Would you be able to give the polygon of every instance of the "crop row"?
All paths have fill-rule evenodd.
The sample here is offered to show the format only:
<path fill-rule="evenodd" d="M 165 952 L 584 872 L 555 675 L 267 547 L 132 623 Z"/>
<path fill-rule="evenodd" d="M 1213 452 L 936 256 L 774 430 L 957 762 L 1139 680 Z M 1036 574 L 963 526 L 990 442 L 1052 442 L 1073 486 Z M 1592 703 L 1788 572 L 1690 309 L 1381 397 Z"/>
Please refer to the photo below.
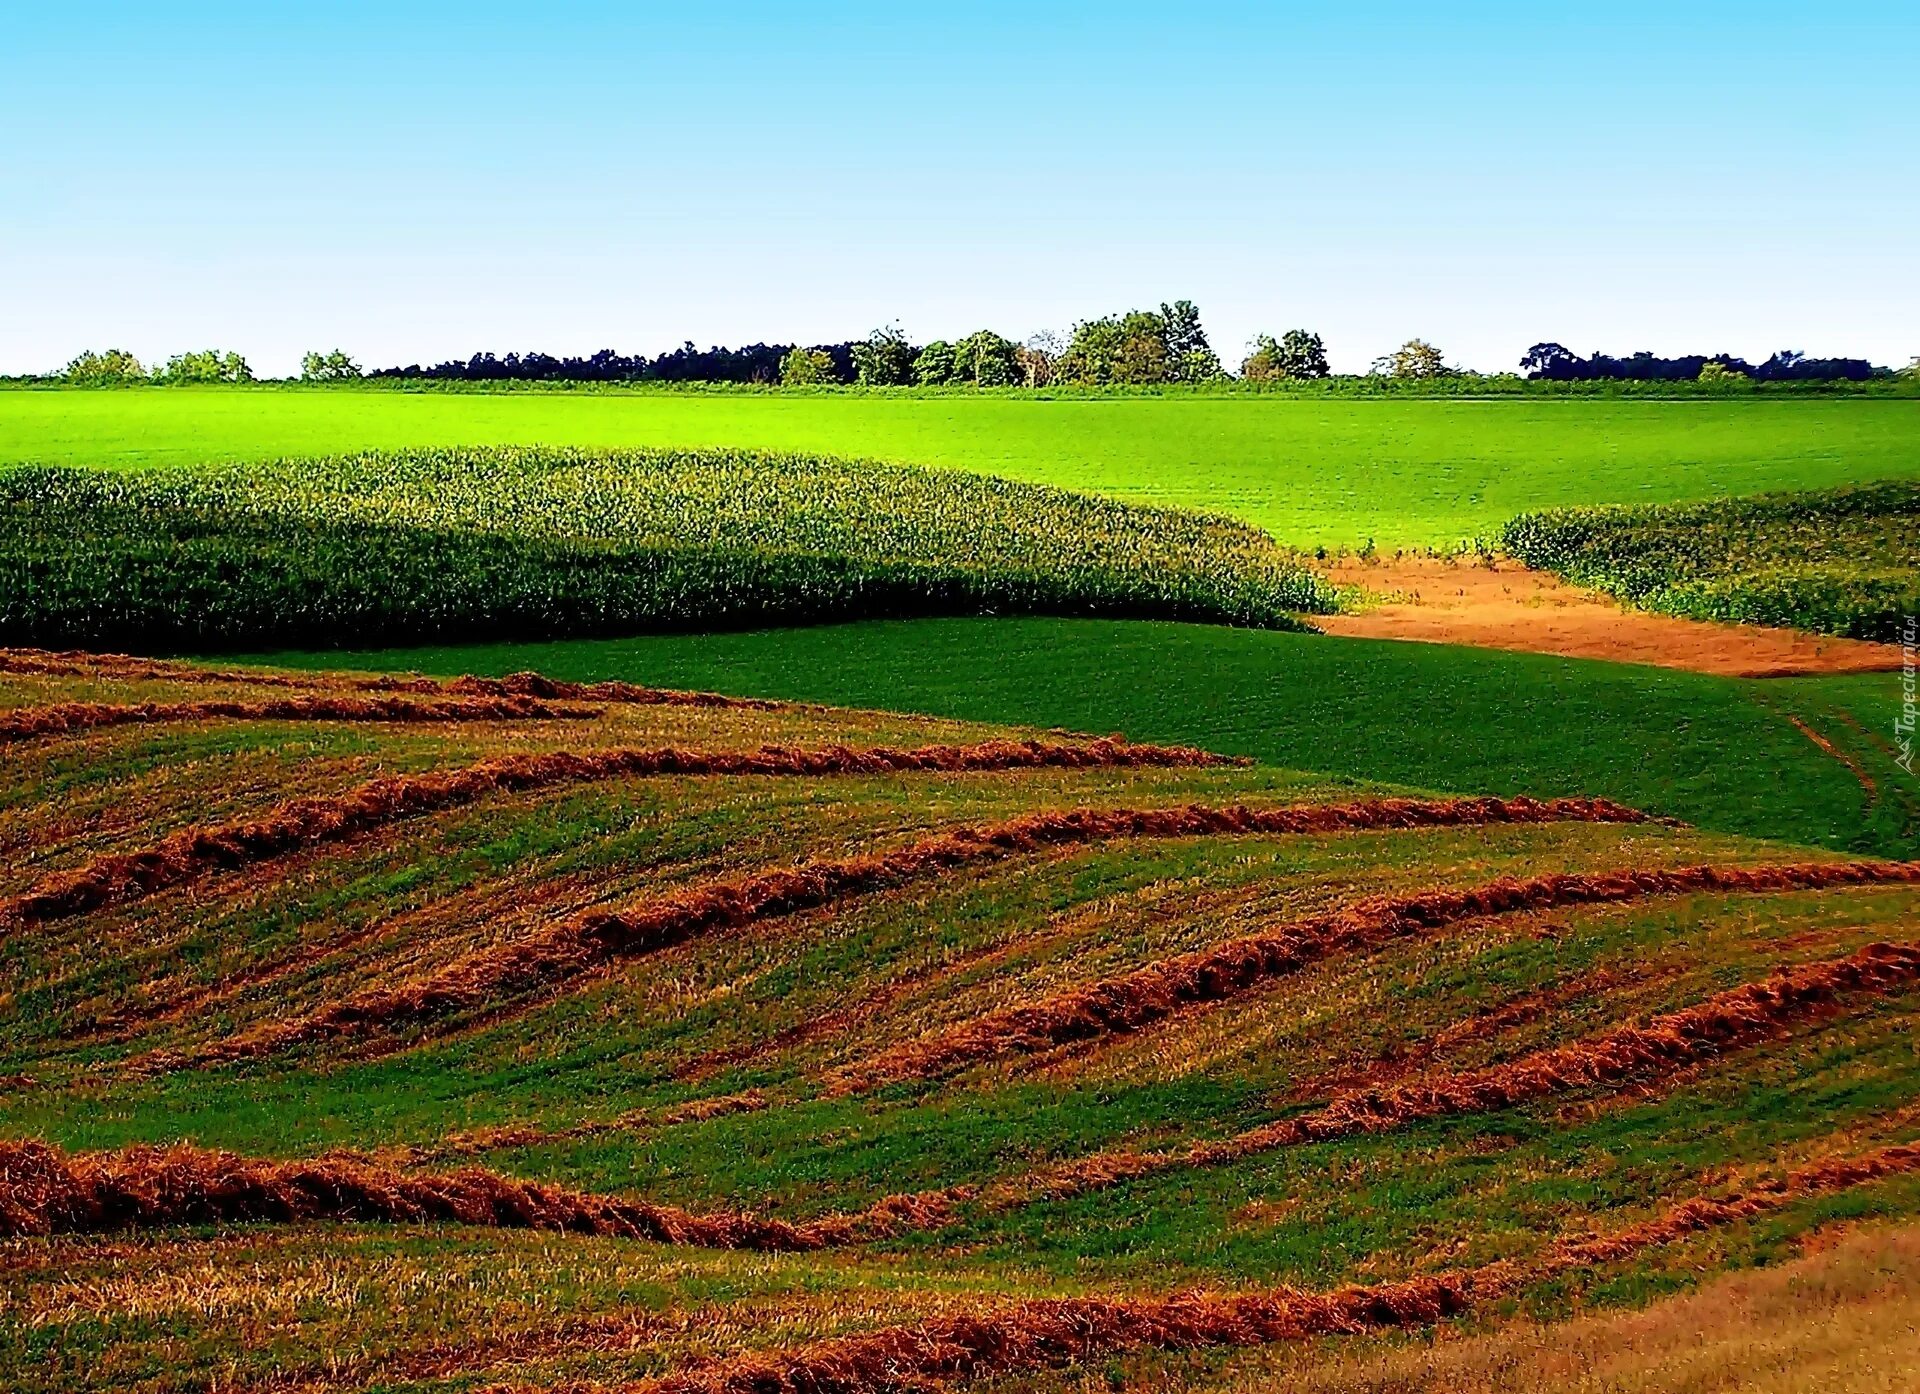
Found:
<path fill-rule="evenodd" d="M 1504 548 L 1534 568 L 1550 570 L 1641 607 L 1689 618 L 1790 627 L 1863 639 L 1898 641 L 1906 617 L 1920 612 L 1920 483 L 1899 482 L 1844 489 L 1730 499 L 1696 504 L 1550 510 L 1522 515 L 1508 523 L 1500 539 Z"/>
<path fill-rule="evenodd" d="M 1332 591 L 1255 528 L 1223 518 L 1137 506 L 969 474 L 746 453 L 583 452 L 497 449 L 418 452 L 184 471 L 117 474 L 39 467 L 0 476 L 0 642 L 35 645 L 229 647 L 563 636 L 908 615 L 1004 612 L 1128 616 L 1297 628 L 1294 614 L 1330 611 Z"/>

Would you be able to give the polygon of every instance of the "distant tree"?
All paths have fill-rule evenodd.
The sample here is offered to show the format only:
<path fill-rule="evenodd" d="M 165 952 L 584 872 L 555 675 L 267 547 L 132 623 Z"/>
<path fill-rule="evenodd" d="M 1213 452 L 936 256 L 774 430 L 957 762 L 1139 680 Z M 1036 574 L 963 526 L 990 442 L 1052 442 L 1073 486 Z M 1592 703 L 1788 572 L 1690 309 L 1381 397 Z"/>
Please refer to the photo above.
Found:
<path fill-rule="evenodd" d="M 914 379 L 922 385 L 943 385 L 952 381 L 954 376 L 956 359 L 954 344 L 943 340 L 935 340 L 924 347 L 914 361 Z"/>
<path fill-rule="evenodd" d="M 1171 380 L 1173 363 L 1169 353 L 1166 319 L 1153 311 L 1133 311 L 1121 316 L 1109 316 L 1079 323 L 1058 364 L 1058 375 L 1065 381 L 1087 385 L 1164 383 Z"/>
<path fill-rule="evenodd" d="M 363 370 L 342 350 L 336 349 L 324 354 L 313 350 L 303 356 L 300 374 L 301 380 L 311 382 L 325 382 L 360 379 Z"/>
<path fill-rule="evenodd" d="M 1241 376 L 1251 381 L 1325 378 L 1330 372 L 1323 339 L 1317 334 L 1299 329 L 1287 331 L 1278 341 L 1269 335 L 1258 335 L 1241 366 Z"/>
<path fill-rule="evenodd" d="M 852 345 L 851 354 L 857 383 L 869 386 L 893 386 L 912 382 L 916 351 L 897 325 L 874 329 L 865 341 Z"/>
<path fill-rule="evenodd" d="M 221 353 L 215 349 L 174 354 L 154 376 L 156 381 L 170 384 L 231 383 L 253 381 L 253 374 L 245 359 L 236 352 Z"/>
<path fill-rule="evenodd" d="M 77 385 L 93 386 L 114 385 L 144 381 L 148 378 L 147 370 L 132 353 L 118 348 L 100 352 L 90 351 L 82 352 L 67 364 L 61 376 L 68 382 Z"/>
<path fill-rule="evenodd" d="M 1534 344 L 1522 358 L 1519 366 L 1529 372 L 1532 377 L 1547 379 L 1567 379 L 1581 376 L 1579 369 L 1585 366 L 1585 362 L 1561 344 L 1550 342 Z"/>
<path fill-rule="evenodd" d="M 1019 363 L 1024 383 L 1029 387 L 1042 387 L 1050 385 L 1054 381 L 1064 346 L 1058 336 L 1050 331 L 1042 331 L 1029 337 L 1019 350 Z"/>
<path fill-rule="evenodd" d="M 1019 348 L 1009 340 L 990 330 L 981 330 L 954 344 L 954 361 L 950 381 L 981 387 L 1013 386 L 1020 378 Z"/>
<path fill-rule="evenodd" d="M 822 349 L 806 348 L 796 346 L 785 355 L 780 364 L 780 381 L 783 386 L 804 386 L 826 384 L 836 381 L 833 359 L 830 353 Z"/>
<path fill-rule="evenodd" d="M 1905 367 L 1899 370 L 1897 375 L 1904 378 L 1920 378 L 1920 355 L 1915 355 Z"/>
<path fill-rule="evenodd" d="M 1159 315 L 1165 347 L 1168 378 L 1180 382 L 1200 382 L 1214 380 L 1223 375 L 1219 358 L 1211 347 L 1194 303 L 1185 299 L 1161 305 Z"/>
<path fill-rule="evenodd" d="M 1751 384 L 1753 378 L 1722 361 L 1710 359 L 1702 364 L 1696 380 L 1704 385 L 1722 387 L 1745 387 Z"/>
<path fill-rule="evenodd" d="M 1429 379 L 1452 375 L 1454 371 L 1445 364 L 1442 351 L 1426 341 L 1416 338 L 1408 341 L 1392 353 L 1376 360 L 1373 366 L 1373 372 L 1399 378 Z"/>

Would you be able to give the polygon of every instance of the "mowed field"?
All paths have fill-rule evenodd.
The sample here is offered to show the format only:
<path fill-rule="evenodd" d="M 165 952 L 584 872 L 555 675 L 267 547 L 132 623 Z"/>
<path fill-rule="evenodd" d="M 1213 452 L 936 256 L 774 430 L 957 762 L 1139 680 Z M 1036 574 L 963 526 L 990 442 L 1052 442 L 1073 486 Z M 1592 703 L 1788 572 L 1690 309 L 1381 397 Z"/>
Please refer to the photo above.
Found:
<path fill-rule="evenodd" d="M 1818 488 L 1920 474 L 1920 400 L 1896 398 L 1744 398 L 1729 400 L 1429 400 L 1241 395 L 1183 395 L 1041 400 L 1021 396 L 639 392 L 438 393 L 262 387 L 110 391 L 0 390 L 0 464 L 178 465 L 416 447 L 491 445 L 711 447 L 805 452 L 960 468 L 1149 502 L 1227 513 L 1265 528 L 1284 544 L 1302 547 L 1447 547 L 1490 536 L 1524 510 L 1590 504 L 1690 500 L 1779 489 Z"/>
<path fill-rule="evenodd" d="M 1514 1387 L 1683 1388 L 1902 1388 L 1913 1370 L 1911 1221 L 1920 1211 L 1920 1070 L 1913 1053 L 1920 865 L 1740 836 L 1601 800 L 1462 797 L 1054 731 L 546 680 L 430 682 L 13 652 L 0 661 L 1 827 L 0 1227 L 0 1385 L 30 1391 L 597 1389 L 601 1391 L 1200 1390 Z"/>

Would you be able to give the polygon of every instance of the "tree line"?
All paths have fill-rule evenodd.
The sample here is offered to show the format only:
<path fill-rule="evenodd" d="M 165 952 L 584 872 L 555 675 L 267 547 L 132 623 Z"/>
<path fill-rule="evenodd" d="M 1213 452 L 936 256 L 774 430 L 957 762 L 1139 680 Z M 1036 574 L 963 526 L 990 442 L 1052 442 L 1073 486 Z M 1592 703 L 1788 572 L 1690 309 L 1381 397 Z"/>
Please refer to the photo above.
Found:
<path fill-rule="evenodd" d="M 863 339 L 812 345 L 780 343 L 699 349 L 691 342 L 657 355 L 624 355 L 607 348 L 586 356 L 485 352 L 432 364 L 364 370 L 341 349 L 306 354 L 299 380 L 318 383 L 372 379 L 475 382 L 540 381 L 595 383 L 726 383 L 792 386 L 1079 387 L 1302 381 L 1332 377 L 1323 337 L 1303 328 L 1256 336 L 1232 373 L 1212 347 L 1195 303 L 1184 299 L 1079 322 L 1067 339 L 1045 332 L 1018 342 L 987 328 L 957 339 L 914 343 L 897 324 L 877 328 Z M 1813 358 L 1785 349 L 1756 365 L 1732 354 L 1580 356 L 1559 343 L 1541 342 L 1530 347 L 1518 364 L 1529 379 L 1548 381 L 1698 381 L 1732 387 L 1755 382 L 1863 381 L 1895 375 L 1860 358 Z M 248 382 L 254 376 L 241 354 L 209 350 L 180 354 L 150 370 L 123 349 L 76 356 L 58 377 L 74 384 Z M 1373 362 L 1369 375 L 1397 379 L 1476 379 L 1480 374 L 1449 364 L 1441 348 L 1416 337 Z M 1919 358 L 1901 376 L 1920 374 Z"/>

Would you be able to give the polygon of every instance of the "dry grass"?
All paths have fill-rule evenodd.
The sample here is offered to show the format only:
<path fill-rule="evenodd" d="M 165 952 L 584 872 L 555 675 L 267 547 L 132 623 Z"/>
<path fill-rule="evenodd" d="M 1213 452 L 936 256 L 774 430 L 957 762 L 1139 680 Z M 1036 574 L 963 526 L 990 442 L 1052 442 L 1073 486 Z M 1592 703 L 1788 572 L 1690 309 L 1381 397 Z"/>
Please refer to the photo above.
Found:
<path fill-rule="evenodd" d="M 1905 1394 L 1920 1387 L 1920 1228 L 1872 1228 L 1776 1268 L 1736 1274 L 1638 1311 L 1598 1313 L 1551 1325 L 1523 1320 L 1489 1332 L 1424 1339 L 1387 1348 L 1345 1345 L 1309 1350 L 1267 1351 L 1235 1360 L 1225 1373 L 1185 1378 L 1168 1369 L 1131 1388 L 1223 1394 L 1455 1394 L 1730 1394 Z M 1112 1389 L 1104 1379 L 1046 1386 L 1061 1390 Z"/>

